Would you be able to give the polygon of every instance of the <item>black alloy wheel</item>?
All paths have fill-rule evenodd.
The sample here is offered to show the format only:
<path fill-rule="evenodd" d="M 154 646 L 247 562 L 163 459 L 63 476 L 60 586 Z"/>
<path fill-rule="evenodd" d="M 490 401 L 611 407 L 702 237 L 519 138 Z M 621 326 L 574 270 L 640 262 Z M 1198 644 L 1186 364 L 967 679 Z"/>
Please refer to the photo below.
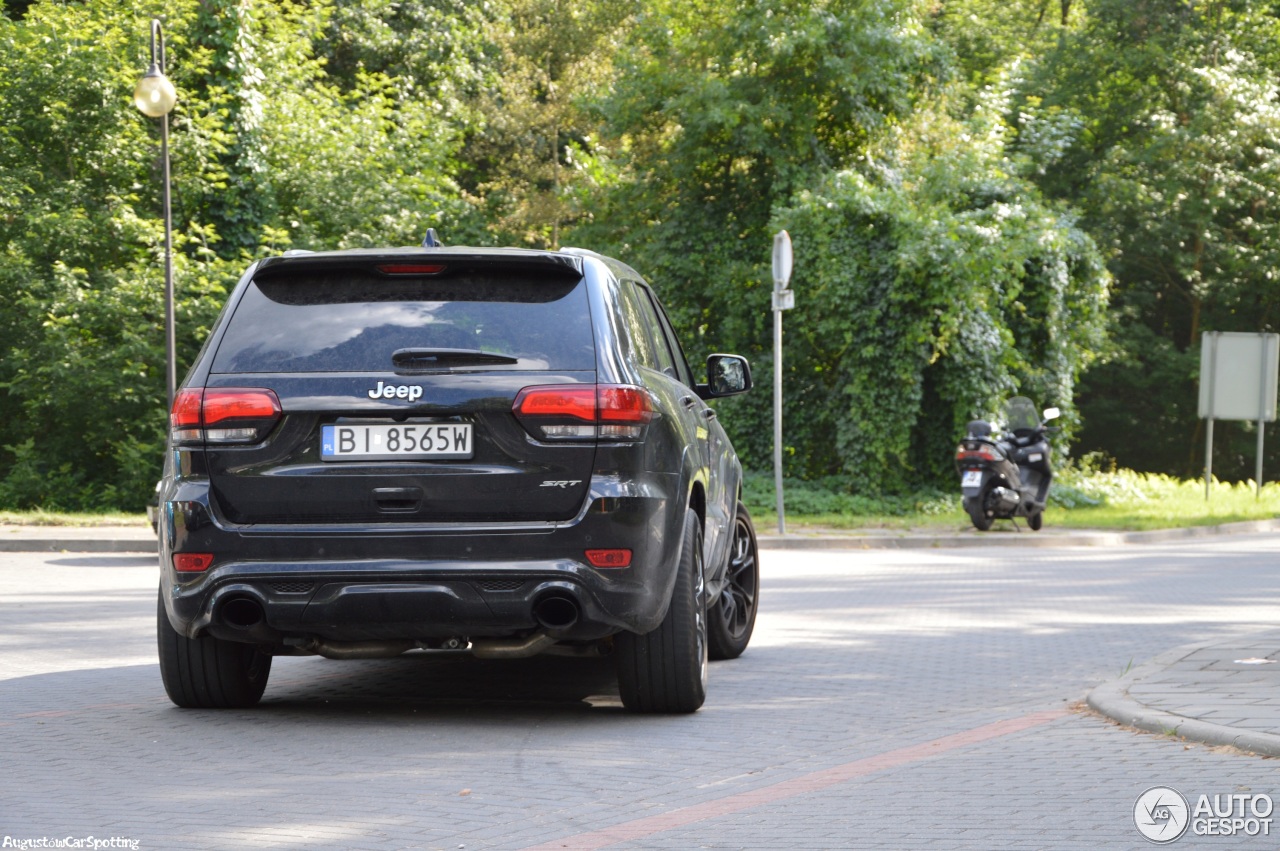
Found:
<path fill-rule="evenodd" d="M 690 509 L 686 513 L 684 533 L 672 597 L 666 616 L 656 629 L 647 634 L 619 633 L 614 640 L 620 697 L 625 708 L 633 712 L 654 713 L 691 713 L 700 708 L 705 700 L 708 676 L 708 649 L 702 526 L 697 514 Z"/>
<path fill-rule="evenodd" d="M 756 534 L 749 514 L 745 506 L 739 503 L 735 517 L 724 588 L 718 599 L 709 608 L 708 619 L 709 654 L 711 659 L 720 660 L 737 658 L 745 651 L 751 639 L 757 614 L 759 587 L 759 561 Z"/>
<path fill-rule="evenodd" d="M 254 645 L 227 641 L 211 636 L 190 639 L 174 630 L 169 621 L 164 605 L 162 587 L 157 606 L 157 638 L 162 681 L 167 694 L 175 705 L 185 708 L 248 708 L 257 704 L 263 695 L 271 669 L 272 658 Z"/>

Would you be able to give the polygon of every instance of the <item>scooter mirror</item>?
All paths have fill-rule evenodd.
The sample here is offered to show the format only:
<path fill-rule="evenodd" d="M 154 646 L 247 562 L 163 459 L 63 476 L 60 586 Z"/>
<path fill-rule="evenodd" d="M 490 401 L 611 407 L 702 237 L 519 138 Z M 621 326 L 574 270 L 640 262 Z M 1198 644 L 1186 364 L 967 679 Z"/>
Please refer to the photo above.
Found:
<path fill-rule="evenodd" d="M 1043 419 L 1047 421 L 1055 419 L 1059 417 L 1061 412 L 1058 407 L 1051 407 L 1043 410 Z"/>

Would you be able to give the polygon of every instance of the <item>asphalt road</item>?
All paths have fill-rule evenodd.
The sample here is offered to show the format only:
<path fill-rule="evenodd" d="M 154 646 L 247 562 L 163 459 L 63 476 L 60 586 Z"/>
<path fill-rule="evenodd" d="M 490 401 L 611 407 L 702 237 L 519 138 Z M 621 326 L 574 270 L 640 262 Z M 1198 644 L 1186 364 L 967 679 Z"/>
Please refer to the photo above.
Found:
<path fill-rule="evenodd" d="M 0 843 L 129 840 L 141 848 L 629 848 L 633 849 L 1054 848 L 1149 847 L 1134 825 L 1134 801 L 1151 786 L 1171 785 L 1186 796 L 1266 793 L 1280 799 L 1280 762 L 1122 729 L 1077 708 L 1090 688 L 1178 645 L 1271 629 L 1280 623 L 1280 535 L 1251 535 L 1194 543 L 1079 549 L 977 549 L 763 552 L 763 606 L 755 640 L 744 658 L 713 665 L 708 703 L 693 717 L 641 717 L 622 713 L 607 663 L 551 658 L 504 663 L 418 654 L 384 662 L 278 658 L 262 705 L 253 711 L 183 711 L 170 706 L 160 685 L 153 639 L 156 571 L 150 557 L 118 554 L 0 554 Z M 1183 837 L 1177 847 L 1280 847 L 1280 823 L 1271 837 Z"/>

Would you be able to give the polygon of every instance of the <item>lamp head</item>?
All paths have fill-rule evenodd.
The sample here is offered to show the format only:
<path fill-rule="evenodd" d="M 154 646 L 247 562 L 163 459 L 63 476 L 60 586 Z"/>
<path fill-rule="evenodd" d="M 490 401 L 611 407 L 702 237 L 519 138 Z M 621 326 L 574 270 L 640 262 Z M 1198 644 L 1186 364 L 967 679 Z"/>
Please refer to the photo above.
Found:
<path fill-rule="evenodd" d="M 177 94 L 175 88 L 156 63 L 153 63 L 139 82 L 134 93 L 135 104 L 142 113 L 153 118 L 163 117 L 172 111 L 177 101 Z"/>

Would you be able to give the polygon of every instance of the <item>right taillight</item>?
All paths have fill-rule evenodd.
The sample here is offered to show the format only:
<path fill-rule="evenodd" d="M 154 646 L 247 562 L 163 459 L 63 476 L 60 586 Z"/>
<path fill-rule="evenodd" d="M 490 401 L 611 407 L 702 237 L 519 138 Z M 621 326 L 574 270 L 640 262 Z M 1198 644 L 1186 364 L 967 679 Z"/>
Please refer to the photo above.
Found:
<path fill-rule="evenodd" d="M 269 389 L 247 388 L 188 388 L 179 392 L 175 398 L 171 414 L 171 435 L 175 443 L 249 444 L 259 442 L 269 433 L 281 416 L 282 411 L 277 395 Z"/>
<path fill-rule="evenodd" d="M 513 412 L 535 438 L 553 441 L 604 439 L 609 440 L 632 441 L 643 439 L 646 426 L 654 417 L 653 402 L 647 390 L 629 385 L 551 385 L 527 387 L 520 391 L 513 405 Z"/>

